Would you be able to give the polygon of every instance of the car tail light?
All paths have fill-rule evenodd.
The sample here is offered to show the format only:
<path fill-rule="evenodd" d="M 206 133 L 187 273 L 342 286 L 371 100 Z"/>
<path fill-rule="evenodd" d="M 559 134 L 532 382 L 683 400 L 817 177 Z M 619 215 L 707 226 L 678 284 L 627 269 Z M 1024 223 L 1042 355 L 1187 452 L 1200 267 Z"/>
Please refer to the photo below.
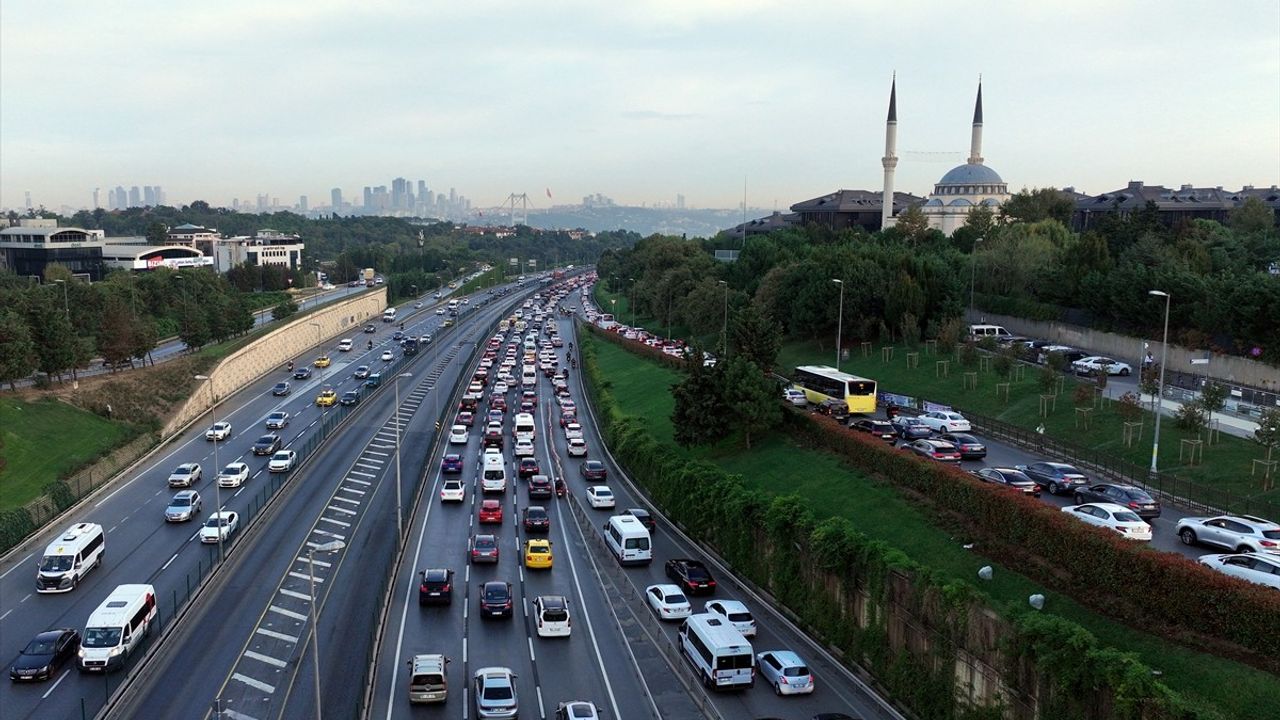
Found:
<path fill-rule="evenodd" d="M 1126 505 L 1131 509 L 1139 509 L 1141 506 L 1141 504 L 1136 502 L 1130 502 Z"/>
<path fill-rule="evenodd" d="M 1275 542 L 1267 540 L 1260 541 L 1260 545 L 1264 547 L 1280 547 L 1280 543 Z"/>

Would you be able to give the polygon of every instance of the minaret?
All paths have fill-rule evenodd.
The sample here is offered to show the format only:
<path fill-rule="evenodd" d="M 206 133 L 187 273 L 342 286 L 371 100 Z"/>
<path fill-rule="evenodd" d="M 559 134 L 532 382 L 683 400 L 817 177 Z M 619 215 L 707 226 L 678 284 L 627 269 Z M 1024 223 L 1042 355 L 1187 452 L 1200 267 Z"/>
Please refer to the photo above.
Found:
<path fill-rule="evenodd" d="M 974 114 L 971 138 L 971 151 L 968 160 L 968 164 L 982 164 L 983 160 L 981 152 L 983 121 L 982 104 L 982 95 L 981 76 L 979 82 Z"/>
<path fill-rule="evenodd" d="M 892 224 L 893 214 L 894 184 L 894 175 L 898 159 L 896 155 L 896 72 L 892 81 L 886 128 L 885 154 L 882 160 L 884 175 L 881 230 L 886 229 Z"/>

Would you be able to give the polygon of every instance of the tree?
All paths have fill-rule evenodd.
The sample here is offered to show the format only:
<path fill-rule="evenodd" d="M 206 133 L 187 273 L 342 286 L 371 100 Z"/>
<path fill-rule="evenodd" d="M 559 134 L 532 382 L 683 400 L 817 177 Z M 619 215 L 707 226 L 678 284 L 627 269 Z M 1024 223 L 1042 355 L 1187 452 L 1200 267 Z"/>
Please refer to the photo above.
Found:
<path fill-rule="evenodd" d="M 232 335 L 240 335 L 251 331 L 255 325 L 254 315 L 247 298 L 242 295 L 238 295 L 233 298 L 230 309 L 230 316 L 228 322 L 229 329 Z"/>
<path fill-rule="evenodd" d="M 1245 233 L 1274 231 L 1276 220 L 1273 212 L 1259 197 L 1248 197 L 1239 207 L 1232 211 L 1229 221 L 1230 227 L 1238 232 Z"/>
<path fill-rule="evenodd" d="M 1069 196 L 1052 187 L 1021 191 L 1012 196 L 1000 206 L 1002 220 L 1008 223 L 1017 222 L 1035 223 L 1045 220 L 1055 220 L 1064 225 L 1069 225 L 1075 205 Z"/>
<path fill-rule="evenodd" d="M 199 306 L 194 303 L 185 303 L 181 313 L 178 337 L 192 350 L 197 349 L 207 344 L 210 339 L 210 334 L 207 319 Z"/>
<path fill-rule="evenodd" d="M 289 317 L 298 312 L 298 306 L 291 298 L 287 298 L 272 308 L 272 314 L 273 320 L 281 320 Z"/>
<path fill-rule="evenodd" d="M 672 387 L 672 394 L 676 404 L 671 417 L 676 442 L 685 448 L 717 442 L 729 433 L 728 411 L 725 406 L 723 389 L 724 363 L 717 363 L 717 367 L 709 368 L 704 366 L 702 346 L 694 345 L 686 363 L 686 374 L 683 380 Z"/>
<path fill-rule="evenodd" d="M 1266 461 L 1271 463 L 1273 450 L 1280 445 L 1280 408 L 1268 408 L 1262 412 L 1259 421 L 1259 426 L 1255 434 L 1255 439 L 1267 449 Z M 1274 471 L 1267 474 L 1268 480 L 1264 481 L 1263 492 L 1274 486 Z"/>
<path fill-rule="evenodd" d="M 61 304 L 60 292 L 44 289 L 30 305 L 27 322 L 35 345 L 38 361 L 38 369 L 49 375 L 61 376 L 66 371 L 73 368 L 78 354 L 77 339 Z"/>
<path fill-rule="evenodd" d="M 774 367 L 782 342 L 781 328 L 771 316 L 754 303 L 747 303 L 734 313 L 731 326 L 731 332 L 734 348 L 734 354 L 745 358 L 764 370 L 769 372 Z"/>
<path fill-rule="evenodd" d="M 161 222 L 155 221 L 148 224 L 145 231 L 145 236 L 149 245 L 164 245 L 168 244 L 168 226 Z"/>
<path fill-rule="evenodd" d="M 930 228 L 928 218 L 919 205 L 912 205 L 904 210 L 898 215 L 894 226 L 909 244 L 920 242 L 926 237 Z"/>
<path fill-rule="evenodd" d="M 131 349 L 131 356 L 144 363 L 158 343 L 159 335 L 154 321 L 148 318 L 137 318 L 133 334 L 133 345 Z"/>
<path fill-rule="evenodd" d="M 723 384 L 725 407 L 732 416 L 734 425 L 742 430 L 745 446 L 750 450 L 752 437 L 776 425 L 781 419 L 781 411 L 776 384 L 764 374 L 760 367 L 738 354 L 728 361 Z"/>
<path fill-rule="evenodd" d="M 98 347 L 105 361 L 114 366 L 128 362 L 133 358 L 136 346 L 135 331 L 137 321 L 123 301 L 116 297 L 111 297 L 107 300 L 98 334 Z"/>
<path fill-rule="evenodd" d="M 8 382 L 12 391 L 16 389 L 14 380 L 29 376 L 36 368 L 38 359 L 36 348 L 26 323 L 18 313 L 12 310 L 2 310 L 0 314 L 0 382 Z"/>

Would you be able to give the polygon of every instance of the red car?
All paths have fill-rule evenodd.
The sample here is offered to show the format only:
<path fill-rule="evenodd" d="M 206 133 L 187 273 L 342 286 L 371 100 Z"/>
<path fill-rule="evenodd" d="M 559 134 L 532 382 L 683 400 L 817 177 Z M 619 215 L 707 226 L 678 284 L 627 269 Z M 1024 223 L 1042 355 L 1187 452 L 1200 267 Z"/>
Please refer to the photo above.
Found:
<path fill-rule="evenodd" d="M 521 401 L 520 408 L 520 412 L 525 413 L 533 413 L 536 408 L 536 403 L 531 400 L 526 399 Z"/>
<path fill-rule="evenodd" d="M 490 409 L 497 410 L 506 411 L 507 407 L 507 403 L 505 397 L 499 394 L 493 394 L 490 398 Z"/>
<path fill-rule="evenodd" d="M 479 517 L 478 519 L 481 524 L 488 524 L 492 523 L 501 524 L 503 521 L 503 512 L 500 500 L 490 499 L 482 502 L 479 512 Z"/>
<path fill-rule="evenodd" d="M 470 411 L 463 411 L 458 413 L 456 423 L 469 427 L 474 426 L 474 413 Z"/>
<path fill-rule="evenodd" d="M 518 468 L 518 474 L 519 478 L 524 479 L 540 474 L 539 466 L 535 458 L 526 457 L 521 459 Z"/>
<path fill-rule="evenodd" d="M 587 480 L 597 480 L 602 481 L 607 480 L 607 469 L 603 462 L 596 460 L 588 460 L 580 466 L 581 476 Z"/>
<path fill-rule="evenodd" d="M 574 412 L 563 412 L 560 421 L 560 426 L 563 428 L 572 423 L 577 423 L 578 421 Z"/>

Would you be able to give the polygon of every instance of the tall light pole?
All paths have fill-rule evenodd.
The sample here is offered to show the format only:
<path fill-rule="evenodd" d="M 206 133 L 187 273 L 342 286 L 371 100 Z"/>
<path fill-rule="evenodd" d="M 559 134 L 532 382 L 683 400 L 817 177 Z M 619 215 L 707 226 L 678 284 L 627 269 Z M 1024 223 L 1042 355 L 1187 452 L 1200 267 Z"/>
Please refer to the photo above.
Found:
<path fill-rule="evenodd" d="M 974 244 L 974 248 L 971 252 L 971 278 L 970 301 L 970 322 L 974 321 L 972 317 L 975 311 L 974 293 L 976 276 L 976 260 L 977 262 L 976 252 L 978 244 L 982 243 L 984 239 L 980 237 L 975 239 Z"/>
<path fill-rule="evenodd" d="M 321 332 L 321 325 L 317 322 L 310 322 L 308 324 L 316 329 L 317 337 L 317 351 L 320 348 L 322 335 Z M 323 381 L 327 374 L 327 367 L 325 368 L 321 368 L 322 372 L 321 380 Z"/>
<path fill-rule="evenodd" d="M 222 512 L 222 505 L 220 495 L 220 485 L 217 481 L 217 475 L 220 471 L 218 456 L 218 446 L 219 440 L 216 434 L 212 438 L 213 444 L 214 468 L 215 480 L 214 484 L 215 492 L 215 502 L 216 506 L 215 515 Z M 215 398 L 210 377 L 205 375 L 194 375 L 194 379 L 206 383 L 210 393 L 211 409 L 213 406 Z M 220 562 L 225 560 L 225 556 L 223 540 L 223 533 L 220 525 L 221 520 L 219 515 L 219 525 L 217 538 Z"/>
<path fill-rule="evenodd" d="M 1154 476 L 1158 471 L 1158 450 L 1163 401 L 1163 386 L 1168 346 L 1168 328 L 1171 297 L 1168 293 L 1158 290 L 1151 290 L 1148 295 L 1165 298 L 1166 304 L 1164 316 L 1163 344 L 1157 392 L 1155 427 L 1150 471 Z"/>
<path fill-rule="evenodd" d="M 341 540 L 334 540 L 308 549 L 309 576 L 311 603 L 310 602 L 314 676 L 316 709 L 315 714 L 316 720 L 322 720 L 320 681 L 320 669 L 317 626 L 319 614 L 318 601 L 315 590 L 314 555 L 317 551 L 327 553 L 337 552 L 345 547 L 346 543 Z"/>
<path fill-rule="evenodd" d="M 629 284 L 628 301 L 628 306 L 630 310 L 631 320 L 631 325 L 634 326 L 637 317 L 636 310 L 634 306 L 634 294 L 635 278 L 628 278 L 630 285 Z"/>
<path fill-rule="evenodd" d="M 723 353 L 726 359 L 728 358 L 728 343 L 727 332 L 728 310 L 727 302 L 728 298 L 728 287 L 726 281 L 721 280 L 717 283 L 724 287 L 724 318 L 722 328 L 722 343 Z"/>
<path fill-rule="evenodd" d="M 396 522 L 398 538 L 403 535 L 402 523 L 401 474 L 401 432 L 400 428 L 401 420 L 399 386 L 400 378 L 412 378 L 412 373 L 404 372 L 397 375 L 395 379 L 395 470 L 396 496 Z"/>
<path fill-rule="evenodd" d="M 836 344 L 836 358 L 835 369 L 839 371 L 841 356 L 840 352 L 841 348 L 843 316 L 843 306 L 844 284 L 841 279 L 832 279 L 832 282 L 839 286 L 839 303 L 838 320 Z"/>
<path fill-rule="evenodd" d="M 68 292 L 67 287 L 68 284 L 66 280 L 60 279 L 56 279 L 52 282 L 62 285 L 64 292 L 64 310 L 66 318 L 70 323 Z"/>

